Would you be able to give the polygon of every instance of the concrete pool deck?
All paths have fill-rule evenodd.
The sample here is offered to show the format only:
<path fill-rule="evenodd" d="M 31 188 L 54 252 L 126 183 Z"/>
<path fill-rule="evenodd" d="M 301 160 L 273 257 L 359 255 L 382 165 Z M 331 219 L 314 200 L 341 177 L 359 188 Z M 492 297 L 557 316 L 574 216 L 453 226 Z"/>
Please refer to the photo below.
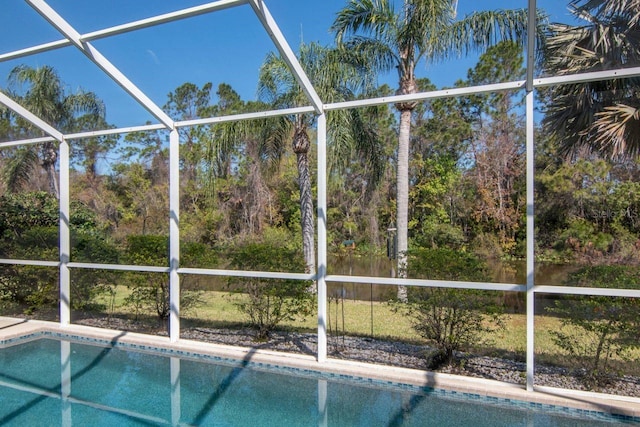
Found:
<path fill-rule="evenodd" d="M 62 326 L 58 323 L 5 317 L 0 317 L 0 350 L 9 341 L 34 334 L 49 333 L 78 336 L 111 342 L 165 349 L 172 349 L 220 357 L 330 373 L 433 388 L 540 404 L 640 418 L 640 399 L 636 398 L 545 387 L 536 387 L 534 392 L 527 391 L 522 385 L 504 383 L 498 381 L 381 365 L 334 359 L 329 359 L 321 364 L 312 356 L 208 343 L 182 339 L 177 342 L 171 342 L 168 337 L 157 336 L 77 325 Z"/>

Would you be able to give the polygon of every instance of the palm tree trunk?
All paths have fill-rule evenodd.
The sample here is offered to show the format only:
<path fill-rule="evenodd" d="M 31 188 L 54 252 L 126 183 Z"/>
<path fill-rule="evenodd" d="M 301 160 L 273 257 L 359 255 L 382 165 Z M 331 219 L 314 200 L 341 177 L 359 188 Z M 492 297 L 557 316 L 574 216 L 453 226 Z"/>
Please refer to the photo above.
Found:
<path fill-rule="evenodd" d="M 398 147 L 397 180 L 397 198 L 396 203 L 397 215 L 396 219 L 397 235 L 398 265 L 397 269 L 399 278 L 406 278 L 408 239 L 408 195 L 409 185 L 408 181 L 409 169 L 409 153 L 410 131 L 412 109 L 403 109 L 400 113 L 399 142 Z M 398 286 L 397 293 L 397 297 L 400 302 L 407 302 L 407 290 L 405 286 Z"/>
<path fill-rule="evenodd" d="M 305 128 L 295 130 L 293 149 L 297 157 L 298 180 L 300 196 L 301 223 L 304 255 L 306 267 L 306 273 L 315 274 L 315 246 L 314 235 L 315 231 L 314 222 L 313 204 L 310 175 L 309 171 L 308 152 L 311 145 Z"/>
<path fill-rule="evenodd" d="M 55 195 L 56 198 L 59 199 L 59 190 L 57 178 L 55 169 L 55 165 L 57 161 L 58 154 L 57 149 L 52 143 L 45 143 L 43 149 L 43 153 L 42 167 L 45 169 L 49 186 L 49 190 L 51 194 Z"/>

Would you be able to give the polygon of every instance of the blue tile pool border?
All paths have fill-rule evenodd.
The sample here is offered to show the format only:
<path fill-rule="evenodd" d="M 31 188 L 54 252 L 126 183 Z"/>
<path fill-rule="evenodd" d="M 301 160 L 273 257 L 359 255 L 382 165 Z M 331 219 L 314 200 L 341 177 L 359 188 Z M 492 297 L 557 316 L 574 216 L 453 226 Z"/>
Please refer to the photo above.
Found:
<path fill-rule="evenodd" d="M 634 416 L 534 402 L 530 402 L 517 399 L 484 395 L 476 393 L 458 391 L 377 379 L 355 375 L 327 372 L 320 370 L 285 366 L 269 363 L 217 356 L 196 351 L 183 350 L 160 346 L 119 341 L 115 339 L 110 339 L 95 338 L 82 335 L 44 330 L 0 340 L 0 349 L 39 339 L 47 339 L 66 340 L 80 344 L 85 344 L 151 353 L 160 356 L 176 357 L 192 360 L 223 364 L 231 367 L 261 370 L 282 374 L 288 374 L 313 379 L 347 382 L 360 386 L 381 388 L 417 394 L 426 394 L 449 399 L 463 401 L 472 401 L 495 406 L 528 410 L 542 411 L 546 413 L 604 421 L 615 422 L 621 422 L 640 425 L 640 416 Z"/>

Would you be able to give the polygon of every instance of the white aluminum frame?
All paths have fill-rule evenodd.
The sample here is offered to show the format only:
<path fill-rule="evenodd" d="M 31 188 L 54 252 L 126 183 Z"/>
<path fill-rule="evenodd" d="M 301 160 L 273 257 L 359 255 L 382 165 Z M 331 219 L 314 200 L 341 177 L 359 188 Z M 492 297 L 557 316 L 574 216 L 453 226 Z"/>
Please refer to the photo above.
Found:
<path fill-rule="evenodd" d="M 26 0 L 37 12 L 68 39 L 75 46 L 119 85 L 155 117 L 169 129 L 173 129 L 173 120 L 144 93 L 136 86 L 116 67 L 105 57 L 89 42 L 82 40 L 81 35 L 53 9 L 44 0 Z"/>
<path fill-rule="evenodd" d="M 168 274 L 170 282 L 170 312 L 169 333 L 171 342 L 179 340 L 180 322 L 179 292 L 181 275 L 201 275 L 316 280 L 318 292 L 318 363 L 327 360 L 326 283 L 339 282 L 366 285 L 371 284 L 494 290 L 526 293 L 527 333 L 526 361 L 526 389 L 534 392 L 534 319 L 536 294 L 590 295 L 640 298 L 640 290 L 538 286 L 534 283 L 534 175 L 534 98 L 536 89 L 555 85 L 640 76 L 640 67 L 579 74 L 535 78 L 535 34 L 529 31 L 527 43 L 526 79 L 510 82 L 335 103 L 324 104 L 305 73 L 263 0 L 221 0 L 83 34 L 79 33 L 43 0 L 25 0 L 45 19 L 63 34 L 64 39 L 0 54 L 0 62 L 74 45 L 157 119 L 159 123 L 141 126 L 76 133 L 64 135 L 0 91 L 0 102 L 36 126 L 49 136 L 0 143 L 0 149 L 23 145 L 58 141 L 60 149 L 60 261 L 0 259 L 0 264 L 54 267 L 60 270 L 60 323 L 67 326 L 70 321 L 70 268 L 144 272 Z M 526 223 L 527 277 L 525 284 L 508 284 L 477 282 L 462 282 L 357 276 L 327 275 L 327 124 L 326 111 L 485 93 L 524 90 L 526 94 L 526 171 L 527 217 Z M 318 184 L 317 207 L 318 269 L 315 275 L 297 273 L 191 268 L 180 268 L 179 227 L 179 128 L 218 123 L 313 112 L 317 116 Z M 309 99 L 309 105 L 304 107 L 215 117 L 184 121 L 174 121 L 139 89 L 116 67 L 91 45 L 90 41 L 239 6 L 250 6 L 276 47 L 291 69 Z M 99 136 L 151 130 L 167 131 L 170 136 L 170 182 L 169 225 L 170 255 L 167 267 L 70 262 L 69 197 L 69 141 Z M 536 0 L 528 0 L 529 28 L 536 28 Z"/>
<path fill-rule="evenodd" d="M 70 271 L 68 266 L 71 256 L 70 227 L 70 154 L 69 145 L 64 138 L 59 147 L 59 160 L 60 164 L 59 183 L 59 201 L 60 219 L 59 238 L 60 264 L 59 269 L 60 291 L 60 322 L 62 326 L 67 326 L 70 324 L 71 314 Z"/>
<path fill-rule="evenodd" d="M 179 337 L 180 323 L 180 290 L 178 268 L 179 268 L 180 248 L 179 219 L 180 196 L 179 195 L 179 134 L 177 129 L 173 129 L 170 133 L 170 142 L 169 175 L 170 185 L 169 190 L 170 194 L 169 201 L 170 216 L 169 221 L 169 273 L 170 285 L 169 294 L 170 298 L 169 305 L 170 309 L 169 324 L 169 335 L 172 342 L 177 341 Z"/>
<path fill-rule="evenodd" d="M 534 89 L 533 80 L 535 64 L 535 54 L 536 36 L 535 32 L 527 31 L 526 91 L 526 105 L 525 109 L 526 123 L 526 272 L 526 387 L 527 391 L 533 391 L 534 387 L 535 355 L 534 337 L 535 333 L 535 250 L 534 182 L 535 175 L 534 166 L 534 149 L 535 145 L 534 130 Z M 536 0 L 528 0 L 528 28 L 537 28 L 536 14 L 537 14 Z"/>

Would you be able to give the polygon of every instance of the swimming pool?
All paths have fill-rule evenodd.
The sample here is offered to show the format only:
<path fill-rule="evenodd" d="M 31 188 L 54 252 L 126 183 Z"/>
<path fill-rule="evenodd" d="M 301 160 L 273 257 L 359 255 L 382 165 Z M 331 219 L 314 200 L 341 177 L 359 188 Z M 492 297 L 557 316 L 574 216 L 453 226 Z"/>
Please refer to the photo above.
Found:
<path fill-rule="evenodd" d="M 0 425 L 31 426 L 115 426 L 183 425 L 240 426 L 472 426 L 596 426 L 617 423 L 639 423 L 637 419 L 617 417 L 599 413 L 487 397 L 295 368 L 289 368 L 251 361 L 250 354 L 242 361 L 173 350 L 130 345 L 57 339 L 50 336 L 31 340 L 18 340 L 15 344 L 0 350 Z"/>

